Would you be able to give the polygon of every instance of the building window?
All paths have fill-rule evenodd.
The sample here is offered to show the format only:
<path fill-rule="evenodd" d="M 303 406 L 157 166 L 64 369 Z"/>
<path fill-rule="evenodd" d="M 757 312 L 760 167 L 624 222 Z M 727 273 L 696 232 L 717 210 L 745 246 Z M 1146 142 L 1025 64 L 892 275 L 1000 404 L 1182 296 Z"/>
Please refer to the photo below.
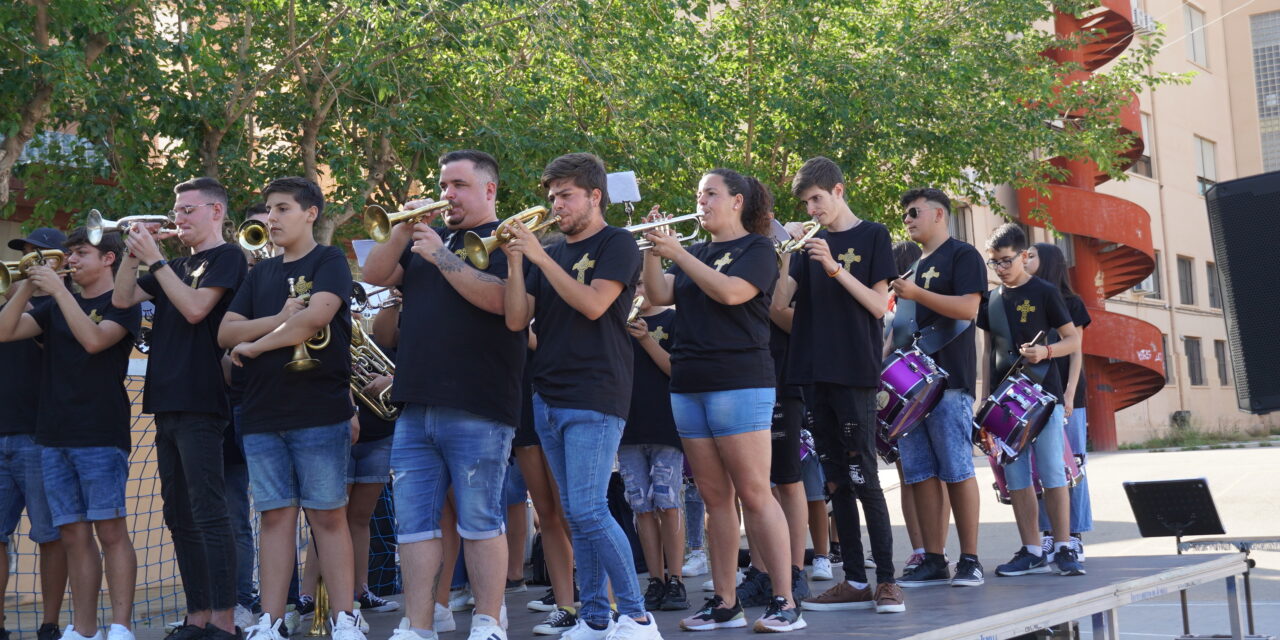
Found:
<path fill-rule="evenodd" d="M 1171 362 L 1172 356 L 1169 350 L 1169 339 L 1167 334 L 1162 334 L 1162 353 L 1164 368 L 1164 372 L 1166 381 L 1165 385 L 1171 385 L 1175 383 L 1174 372 Z"/>
<path fill-rule="evenodd" d="M 1262 152 L 1264 170 L 1269 172 L 1280 169 L 1280 10 L 1250 16 L 1252 46 L 1256 101 L 1259 120 L 1260 144 Z"/>
<path fill-rule="evenodd" d="M 1197 169 L 1198 191 L 1203 196 L 1208 189 L 1217 183 L 1216 164 L 1216 143 L 1197 136 L 1195 136 L 1195 146 Z"/>
<path fill-rule="evenodd" d="M 1075 266 L 1075 260 L 1073 235 L 1065 233 L 1059 233 L 1054 236 L 1053 241 L 1055 245 L 1062 251 L 1066 264 L 1068 268 Z"/>
<path fill-rule="evenodd" d="M 1206 262 L 1206 271 L 1208 298 L 1209 307 L 1216 309 L 1222 309 L 1222 304 L 1220 282 L 1215 263 L 1210 262 Z"/>
<path fill-rule="evenodd" d="M 1187 55 L 1188 59 L 1203 67 L 1208 68 L 1207 47 L 1205 25 L 1206 21 L 1204 12 L 1189 4 L 1183 4 L 1184 19 L 1187 35 Z"/>
<path fill-rule="evenodd" d="M 1214 347 L 1215 357 L 1220 385 L 1225 387 L 1230 386 L 1230 379 L 1228 371 L 1227 350 L 1227 343 L 1222 340 L 1214 340 Z"/>
<path fill-rule="evenodd" d="M 1145 113 L 1141 113 L 1141 133 L 1143 145 L 1144 145 L 1142 154 L 1135 162 L 1130 169 L 1131 172 L 1150 178 L 1154 174 L 1152 161 L 1153 153 L 1154 140 L 1150 132 L 1150 116 Z"/>
<path fill-rule="evenodd" d="M 1152 273 L 1144 280 L 1134 287 L 1133 291 L 1144 294 L 1151 299 L 1162 299 L 1161 254 L 1159 250 L 1154 251 L 1154 267 Z"/>
<path fill-rule="evenodd" d="M 1189 381 L 1190 385 L 1195 386 L 1202 386 L 1206 385 L 1200 339 L 1192 337 L 1184 337 L 1184 348 L 1187 360 Z"/>
<path fill-rule="evenodd" d="M 1184 305 L 1192 306 L 1196 305 L 1195 296 L 1193 264 L 1194 262 L 1192 258 L 1178 256 L 1177 261 L 1177 267 L 1179 283 L 1180 299 L 1180 303 Z"/>
<path fill-rule="evenodd" d="M 953 209 L 952 213 L 948 218 L 948 229 L 952 237 L 962 242 L 971 244 L 971 239 L 970 222 L 972 218 L 972 213 L 971 208 L 967 205 L 958 205 L 953 202 Z"/>

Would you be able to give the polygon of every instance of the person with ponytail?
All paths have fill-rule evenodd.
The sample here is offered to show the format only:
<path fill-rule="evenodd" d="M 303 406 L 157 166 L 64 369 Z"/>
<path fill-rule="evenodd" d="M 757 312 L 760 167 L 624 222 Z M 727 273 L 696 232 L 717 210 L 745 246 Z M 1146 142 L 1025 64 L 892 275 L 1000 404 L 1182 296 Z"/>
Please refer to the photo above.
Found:
<path fill-rule="evenodd" d="M 1036 243 L 1028 250 L 1027 271 L 1058 287 L 1064 297 L 1069 315 L 1081 336 L 1091 319 L 1080 296 L 1073 291 L 1068 278 L 1068 268 L 1064 254 L 1056 245 L 1049 243 Z M 1055 361 L 1064 384 L 1063 406 L 1066 419 L 1065 437 L 1076 456 L 1085 456 L 1087 425 L 1083 379 L 1083 352 L 1075 351 L 1069 358 Z M 1069 489 L 1070 545 L 1082 563 L 1085 558 L 1081 534 L 1092 530 L 1092 517 L 1087 475 L 1082 475 L 1077 485 Z M 1047 549 L 1052 540 L 1050 523 L 1042 502 L 1039 517 L 1043 548 Z"/>
<path fill-rule="evenodd" d="M 769 574 L 773 597 L 753 629 L 764 632 L 792 631 L 807 626 L 791 593 L 792 577 L 799 570 L 791 566 L 788 533 L 783 510 L 770 491 L 768 461 L 776 382 L 770 348 L 769 294 L 779 273 L 773 243 L 767 236 L 773 196 L 759 181 L 727 169 L 716 169 L 701 177 L 696 202 L 711 240 L 684 248 L 671 233 L 647 233 L 654 246 L 645 254 L 642 277 L 651 305 L 677 305 L 675 340 L 670 354 L 672 407 L 677 429 L 709 516 L 708 533 L 715 593 L 697 613 L 680 621 L 685 630 L 702 631 L 747 625 L 734 582 L 739 530 L 734 496 L 741 500 L 744 524 Z M 664 259 L 673 263 L 667 271 L 661 267 Z"/>

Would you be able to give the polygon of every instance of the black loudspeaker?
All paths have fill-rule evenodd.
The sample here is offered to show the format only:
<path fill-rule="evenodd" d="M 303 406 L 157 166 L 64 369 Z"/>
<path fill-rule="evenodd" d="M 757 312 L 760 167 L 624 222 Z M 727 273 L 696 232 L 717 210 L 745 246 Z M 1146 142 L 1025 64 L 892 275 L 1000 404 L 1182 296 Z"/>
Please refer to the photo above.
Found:
<path fill-rule="evenodd" d="M 1222 285 L 1224 309 L 1238 406 L 1244 411 L 1255 414 L 1266 413 L 1280 409 L 1280 376 L 1276 372 L 1280 359 L 1280 331 L 1276 321 L 1280 316 L 1280 222 L 1280 171 L 1218 183 L 1206 193 L 1206 203 L 1217 269 Z"/>

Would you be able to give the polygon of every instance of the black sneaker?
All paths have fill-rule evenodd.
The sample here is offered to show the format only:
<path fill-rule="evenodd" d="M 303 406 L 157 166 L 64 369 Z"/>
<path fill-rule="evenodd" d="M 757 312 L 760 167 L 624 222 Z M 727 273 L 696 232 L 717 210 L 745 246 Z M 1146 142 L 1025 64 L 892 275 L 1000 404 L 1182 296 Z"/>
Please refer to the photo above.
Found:
<path fill-rule="evenodd" d="M 1062 548 L 1055 552 L 1053 563 L 1056 567 L 1058 575 L 1066 576 L 1078 576 L 1086 574 L 1083 564 L 1079 562 L 1076 552 L 1072 547 L 1068 546 Z"/>
<path fill-rule="evenodd" d="M 801 612 L 799 606 L 793 606 L 789 609 L 784 609 L 787 603 L 783 596 L 776 596 L 770 602 L 764 614 L 754 623 L 753 630 L 757 632 L 786 632 L 805 628 L 807 624 L 801 616 Z"/>
<path fill-rule="evenodd" d="M 578 621 L 575 611 L 565 608 L 555 608 L 540 624 L 533 626 L 533 633 L 537 635 L 548 635 L 550 636 L 559 635 L 576 626 Z"/>
<path fill-rule="evenodd" d="M 843 566 L 842 550 L 839 542 L 830 542 L 828 557 L 833 568 L 838 568 Z"/>
<path fill-rule="evenodd" d="M 687 598 L 686 589 L 684 584 L 679 577 L 674 576 L 670 576 L 665 585 L 665 592 L 660 604 L 660 609 L 664 611 L 671 611 L 686 610 L 690 608 L 690 604 Z"/>
<path fill-rule="evenodd" d="M 662 579 L 658 577 L 650 577 L 644 596 L 646 611 L 655 611 L 659 610 L 666 591 L 666 585 Z"/>
<path fill-rule="evenodd" d="M 58 640 L 61 636 L 61 631 L 57 623 L 44 623 L 37 629 L 37 640 Z"/>
<path fill-rule="evenodd" d="M 941 555 L 933 554 L 926 554 L 925 559 L 921 564 L 898 580 L 898 584 L 904 588 L 911 588 L 950 583 L 950 574 L 948 566 L 945 560 Z"/>
<path fill-rule="evenodd" d="M 400 604 L 394 601 L 387 600 L 371 593 L 366 587 L 358 600 L 361 612 L 392 612 L 400 609 Z"/>
<path fill-rule="evenodd" d="M 314 614 L 315 606 L 315 600 L 313 596 L 308 594 L 301 594 L 296 606 L 296 610 L 300 617 L 305 618 Z"/>
<path fill-rule="evenodd" d="M 723 607 L 724 603 L 719 595 L 709 598 L 698 612 L 680 621 L 680 627 L 687 631 L 709 631 L 721 628 L 739 628 L 747 626 L 741 603 L 735 603 L 735 607 L 729 608 Z"/>
<path fill-rule="evenodd" d="M 737 604 L 742 607 L 767 606 L 772 598 L 772 583 L 768 574 L 752 567 L 747 570 L 743 582 L 736 589 Z"/>
<path fill-rule="evenodd" d="M 238 627 L 235 628 L 236 633 L 229 633 L 212 624 L 207 624 L 204 630 L 206 640 L 244 640 L 244 635 L 242 630 Z"/>
<path fill-rule="evenodd" d="M 811 595 L 810 587 L 807 581 L 805 572 L 800 568 L 793 565 L 792 570 L 792 594 L 794 603 L 799 603 Z"/>
<path fill-rule="evenodd" d="M 951 580 L 951 586 L 958 587 L 964 587 L 981 586 L 985 583 L 983 568 L 977 557 L 967 554 L 962 554 L 956 566 L 956 571 L 954 576 Z"/>
<path fill-rule="evenodd" d="M 530 611 L 548 612 L 555 611 L 557 607 L 553 589 L 548 588 L 541 598 L 528 602 L 527 607 Z"/>

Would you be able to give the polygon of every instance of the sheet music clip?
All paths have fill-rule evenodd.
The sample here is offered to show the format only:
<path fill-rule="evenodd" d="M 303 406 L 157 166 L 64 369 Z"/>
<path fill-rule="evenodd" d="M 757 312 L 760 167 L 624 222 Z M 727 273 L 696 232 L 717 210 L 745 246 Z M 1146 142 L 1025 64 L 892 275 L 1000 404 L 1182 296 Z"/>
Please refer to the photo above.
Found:
<path fill-rule="evenodd" d="M 634 171 L 621 171 L 607 174 L 607 189 L 610 202 L 619 202 L 623 204 L 628 220 L 628 225 L 633 223 L 632 219 L 634 213 L 635 203 L 641 201 L 636 175 Z"/>

